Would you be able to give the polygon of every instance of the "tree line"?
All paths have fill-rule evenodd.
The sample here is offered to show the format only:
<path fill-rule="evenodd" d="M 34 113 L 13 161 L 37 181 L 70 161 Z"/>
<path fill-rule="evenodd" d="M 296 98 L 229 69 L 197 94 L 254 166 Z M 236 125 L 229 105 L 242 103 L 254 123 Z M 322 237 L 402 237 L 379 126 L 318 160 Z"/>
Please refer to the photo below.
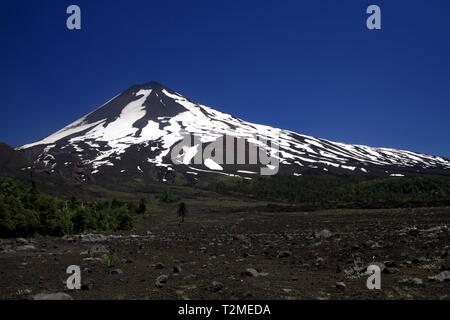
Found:
<path fill-rule="evenodd" d="M 283 202 L 304 206 L 313 209 L 346 208 L 389 208 L 450 206 L 450 177 L 436 176 L 386 177 L 368 179 L 359 177 L 315 176 L 292 177 L 288 176 L 272 176 L 270 177 L 257 177 L 251 180 L 242 179 L 231 177 L 219 177 L 209 184 L 208 188 L 220 193 L 238 196 L 241 195 L 261 200 Z"/>

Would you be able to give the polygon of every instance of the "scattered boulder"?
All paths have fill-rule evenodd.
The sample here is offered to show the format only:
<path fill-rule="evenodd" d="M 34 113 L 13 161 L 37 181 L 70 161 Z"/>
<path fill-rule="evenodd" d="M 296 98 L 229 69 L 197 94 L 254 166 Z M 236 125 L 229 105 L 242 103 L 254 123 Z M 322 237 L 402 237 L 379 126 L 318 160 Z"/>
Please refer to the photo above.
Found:
<path fill-rule="evenodd" d="M 438 233 L 444 232 L 448 232 L 448 227 L 446 225 L 440 226 L 433 227 L 422 231 L 425 233 L 440 234 Z"/>
<path fill-rule="evenodd" d="M 289 257 L 293 254 L 291 252 L 286 250 L 287 251 L 282 251 L 278 252 L 277 257 L 278 258 L 284 258 Z"/>
<path fill-rule="evenodd" d="M 419 278 L 407 278 L 400 280 L 399 283 L 405 285 L 422 286 L 423 284 L 423 280 Z"/>
<path fill-rule="evenodd" d="M 153 265 L 152 266 L 157 270 L 161 270 L 165 268 L 165 265 L 163 263 L 159 262 L 160 263 L 157 263 Z"/>
<path fill-rule="evenodd" d="M 16 241 L 17 244 L 20 245 L 26 245 L 30 244 L 30 242 L 24 238 L 17 238 Z"/>
<path fill-rule="evenodd" d="M 106 236 L 99 234 L 83 234 L 79 236 L 82 243 L 83 242 L 103 242 L 107 240 Z"/>
<path fill-rule="evenodd" d="M 115 275 L 123 274 L 123 271 L 120 269 L 114 269 L 110 271 L 110 274 Z"/>
<path fill-rule="evenodd" d="M 407 229 L 406 233 L 411 236 L 416 237 L 420 234 L 420 230 L 416 227 L 411 228 Z"/>
<path fill-rule="evenodd" d="M 269 273 L 264 273 L 258 272 L 256 269 L 252 268 L 247 268 L 245 271 L 241 272 L 242 277 L 243 276 L 250 277 L 254 277 L 267 276 L 268 274 Z"/>
<path fill-rule="evenodd" d="M 248 268 L 243 272 L 241 274 L 242 276 L 255 277 L 256 277 L 260 274 L 259 273 L 256 269 L 252 268 Z"/>
<path fill-rule="evenodd" d="M 90 255 L 101 254 L 108 254 L 110 252 L 109 250 L 106 246 L 102 245 L 95 245 L 91 247 L 88 252 Z"/>
<path fill-rule="evenodd" d="M 320 231 L 316 231 L 314 234 L 314 238 L 317 239 L 328 239 L 332 237 L 333 235 L 331 231 L 327 229 L 324 229 Z"/>
<path fill-rule="evenodd" d="M 450 271 L 444 271 L 434 276 L 430 276 L 428 279 L 432 281 L 445 282 L 446 282 L 450 281 Z"/>
<path fill-rule="evenodd" d="M 418 264 L 430 262 L 430 259 L 429 259 L 425 257 L 420 257 L 418 258 L 414 258 L 412 262 L 415 264 Z"/>
<path fill-rule="evenodd" d="M 182 269 L 180 266 L 174 266 L 173 269 L 173 273 L 176 274 L 181 273 Z"/>
<path fill-rule="evenodd" d="M 161 275 L 156 279 L 155 284 L 155 286 L 158 288 L 162 288 L 167 282 L 169 278 L 167 275 Z"/>
<path fill-rule="evenodd" d="M 224 286 L 221 282 L 215 281 L 213 281 L 209 287 L 208 290 L 213 293 L 214 293 L 218 292 L 222 290 Z"/>
<path fill-rule="evenodd" d="M 57 293 L 43 293 L 37 294 L 32 297 L 33 300 L 73 300 L 73 298 L 69 295 L 65 293 L 59 292 Z"/>
<path fill-rule="evenodd" d="M 0 248 L 0 253 L 5 254 L 9 253 L 13 253 L 16 251 L 12 249 L 11 245 L 1 245 Z"/>
<path fill-rule="evenodd" d="M 241 234 L 235 234 L 237 235 L 233 235 L 233 240 L 243 241 L 247 240 L 247 237 L 245 235 Z"/>
<path fill-rule="evenodd" d="M 336 288 L 340 290 L 345 290 L 346 288 L 346 284 L 343 282 L 337 282 L 336 284 Z"/>
<path fill-rule="evenodd" d="M 16 250 L 17 251 L 29 251 L 36 250 L 36 247 L 34 245 L 28 244 L 26 245 L 22 245 L 17 247 Z"/>
<path fill-rule="evenodd" d="M 32 292 L 32 290 L 30 289 L 19 289 L 18 291 L 17 289 L 16 295 L 19 296 L 29 296 Z"/>

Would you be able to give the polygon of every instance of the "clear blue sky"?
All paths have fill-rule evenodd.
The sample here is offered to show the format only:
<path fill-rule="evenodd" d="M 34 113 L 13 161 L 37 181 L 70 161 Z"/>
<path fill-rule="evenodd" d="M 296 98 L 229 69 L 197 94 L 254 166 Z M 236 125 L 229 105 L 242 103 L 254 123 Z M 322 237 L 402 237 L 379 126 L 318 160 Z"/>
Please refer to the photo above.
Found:
<path fill-rule="evenodd" d="M 394 147 L 446 156 L 450 156 L 450 0 L 407 1 L 321 0 L 263 0 L 254 1 L 206 0 L 175 1 L 127 0 L 42 0 L 24 1 L 0 0 L 0 140 L 16 146 L 33 141 L 57 130 L 88 112 L 131 85 L 156 80 L 194 100 L 250 121 L 266 124 L 343 142 Z M 369 31 L 366 27 L 366 7 L 375 3 L 382 8 L 382 31 Z M 66 7 L 71 4 L 80 5 L 82 12 L 82 31 L 66 30 Z"/>

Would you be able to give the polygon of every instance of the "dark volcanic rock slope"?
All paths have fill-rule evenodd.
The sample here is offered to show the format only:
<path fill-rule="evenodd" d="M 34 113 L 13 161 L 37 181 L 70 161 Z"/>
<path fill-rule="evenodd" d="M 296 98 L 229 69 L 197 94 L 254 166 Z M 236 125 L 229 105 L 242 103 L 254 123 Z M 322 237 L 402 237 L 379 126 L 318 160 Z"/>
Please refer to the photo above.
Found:
<path fill-rule="evenodd" d="M 154 181 L 173 181 L 178 174 L 193 182 L 206 174 L 219 174 L 249 178 L 260 173 L 260 169 L 274 170 L 277 161 L 260 165 L 251 164 L 243 165 L 222 164 L 219 159 L 224 159 L 229 152 L 231 159 L 237 160 L 237 156 L 226 146 L 219 152 L 207 154 L 194 164 L 194 159 L 198 159 L 205 147 L 214 142 L 221 141 L 225 135 L 232 137 L 234 143 L 245 141 L 247 160 L 249 164 L 248 150 L 258 145 L 280 163 L 279 173 L 296 176 L 308 174 L 383 175 L 403 175 L 413 173 L 429 173 L 450 174 L 450 161 L 446 158 L 387 148 L 373 148 L 368 146 L 344 144 L 267 126 L 247 122 L 203 105 L 195 103 L 175 92 L 155 82 L 145 84 L 132 87 L 106 103 L 98 109 L 74 122 L 46 138 L 19 148 L 41 166 L 45 166 L 48 171 L 85 180 L 101 180 L 110 177 L 117 179 L 150 179 Z M 176 164 L 172 161 L 171 150 L 185 137 L 190 135 L 192 144 L 181 149 L 176 155 Z"/>

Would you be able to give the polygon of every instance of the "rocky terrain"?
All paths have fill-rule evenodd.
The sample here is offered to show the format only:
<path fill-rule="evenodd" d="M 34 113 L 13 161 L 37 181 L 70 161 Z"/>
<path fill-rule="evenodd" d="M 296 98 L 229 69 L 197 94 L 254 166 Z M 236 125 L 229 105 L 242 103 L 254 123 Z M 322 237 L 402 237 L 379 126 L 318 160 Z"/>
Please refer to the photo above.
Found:
<path fill-rule="evenodd" d="M 432 209 L 373 210 L 272 213 L 241 209 L 234 212 L 221 212 L 219 205 L 216 210 L 203 210 L 194 207 L 181 226 L 174 213 L 159 214 L 143 218 L 137 229 L 130 233 L 104 235 L 90 234 L 57 238 L 11 239 L 0 241 L 0 299 L 251 299 L 450 299 L 450 247 L 448 226 L 450 222 L 450 208 Z M 378 264 L 382 270 L 382 289 L 373 291 L 367 290 L 365 269 L 370 264 Z M 82 289 L 73 291 L 66 289 L 66 268 L 70 265 L 80 265 L 82 273 Z"/>

